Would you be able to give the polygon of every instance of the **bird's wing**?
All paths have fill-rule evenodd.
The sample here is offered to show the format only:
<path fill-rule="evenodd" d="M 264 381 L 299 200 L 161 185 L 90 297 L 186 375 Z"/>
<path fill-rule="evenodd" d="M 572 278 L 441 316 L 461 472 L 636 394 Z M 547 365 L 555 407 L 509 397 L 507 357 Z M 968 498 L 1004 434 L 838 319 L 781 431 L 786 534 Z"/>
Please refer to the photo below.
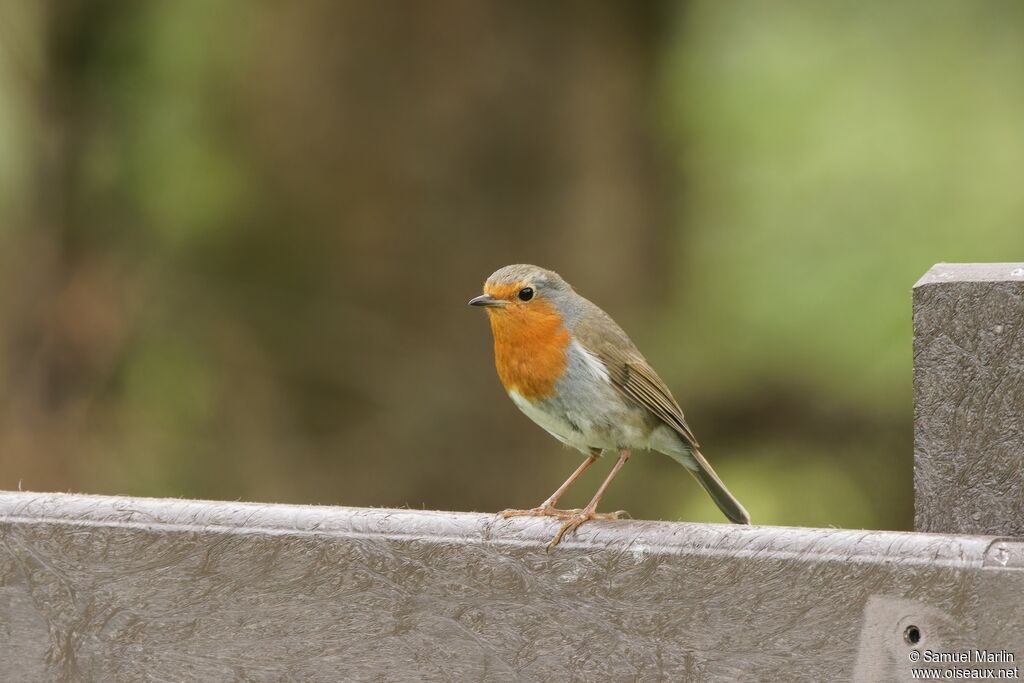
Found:
<path fill-rule="evenodd" d="M 627 397 L 643 408 L 648 410 L 673 429 L 695 450 L 700 446 L 686 421 L 681 409 L 668 388 L 619 326 L 603 311 L 595 305 L 587 302 L 592 308 L 576 326 L 574 333 L 581 345 L 600 359 L 606 366 L 610 381 Z"/>

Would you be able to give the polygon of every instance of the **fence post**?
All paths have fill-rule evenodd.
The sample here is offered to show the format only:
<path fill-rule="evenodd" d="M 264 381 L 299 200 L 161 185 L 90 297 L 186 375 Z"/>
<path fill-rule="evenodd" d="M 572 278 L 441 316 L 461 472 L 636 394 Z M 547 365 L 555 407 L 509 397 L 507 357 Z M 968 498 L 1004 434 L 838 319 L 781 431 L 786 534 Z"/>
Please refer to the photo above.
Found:
<path fill-rule="evenodd" d="M 926 532 L 1024 536 L 1024 263 L 999 264 L 936 264 L 918 281 L 913 290 L 915 441 L 914 445 L 915 530 Z"/>

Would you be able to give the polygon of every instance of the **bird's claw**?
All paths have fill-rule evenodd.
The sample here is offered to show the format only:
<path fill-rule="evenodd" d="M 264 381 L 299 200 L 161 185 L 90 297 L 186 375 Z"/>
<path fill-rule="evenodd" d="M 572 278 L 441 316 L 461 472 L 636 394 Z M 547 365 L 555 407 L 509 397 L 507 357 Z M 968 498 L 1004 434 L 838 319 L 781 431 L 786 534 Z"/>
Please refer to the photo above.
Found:
<path fill-rule="evenodd" d="M 500 512 L 499 515 L 506 519 L 525 516 L 534 517 L 555 517 L 561 519 L 565 519 L 570 518 L 577 514 L 582 512 L 582 509 L 558 509 L 548 505 L 543 505 L 536 508 L 523 510 L 511 509 L 507 509 Z"/>
<path fill-rule="evenodd" d="M 629 513 L 623 510 L 606 513 L 598 513 L 592 509 L 584 509 L 578 510 L 564 522 L 555 536 L 549 543 L 547 547 L 550 549 L 559 544 L 565 534 L 576 529 L 587 521 L 594 520 L 618 520 Z"/>

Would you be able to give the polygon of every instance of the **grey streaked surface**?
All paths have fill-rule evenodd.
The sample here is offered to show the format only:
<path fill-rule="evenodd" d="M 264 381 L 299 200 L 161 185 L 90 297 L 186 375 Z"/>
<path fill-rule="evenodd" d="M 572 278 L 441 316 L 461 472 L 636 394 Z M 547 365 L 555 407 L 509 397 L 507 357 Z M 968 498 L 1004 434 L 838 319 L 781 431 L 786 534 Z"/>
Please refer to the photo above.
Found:
<path fill-rule="evenodd" d="M 1024 263 L 1001 264 L 937 264 L 914 287 L 915 527 L 922 531 L 950 533 L 975 533 L 1024 536 Z"/>
<path fill-rule="evenodd" d="M 1024 543 L 983 537 L 625 521 L 590 523 L 552 552 L 544 551 L 555 524 L 539 520 L 505 520 L 482 514 L 223 503 L 4 492 L 0 502 L 0 680 L 179 681 L 467 681 L 904 680 L 909 676 L 905 627 L 916 624 L 925 636 L 920 647 L 1011 649 L 1024 657 Z"/>
<path fill-rule="evenodd" d="M 1024 282 L 1024 263 L 937 263 L 917 282 L 915 288 L 937 283 L 960 282 L 976 283 L 983 282 Z"/>

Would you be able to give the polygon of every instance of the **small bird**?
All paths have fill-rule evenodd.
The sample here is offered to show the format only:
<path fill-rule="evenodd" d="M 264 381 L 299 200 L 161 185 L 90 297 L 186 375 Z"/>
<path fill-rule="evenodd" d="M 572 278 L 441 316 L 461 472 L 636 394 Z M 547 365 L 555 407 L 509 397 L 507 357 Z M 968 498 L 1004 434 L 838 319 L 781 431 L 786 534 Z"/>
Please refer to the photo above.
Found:
<path fill-rule="evenodd" d="M 672 394 L 625 333 L 602 309 L 580 295 L 557 273 L 533 265 L 519 264 L 499 268 L 485 282 L 483 294 L 470 300 L 468 305 L 487 308 L 493 335 L 496 369 L 505 390 L 520 410 L 559 441 L 586 454 L 587 458 L 551 496 L 535 509 L 506 510 L 499 514 L 506 518 L 521 516 L 551 516 L 564 521 L 548 547 L 556 546 L 566 533 L 593 519 L 619 519 L 622 513 L 596 513 L 597 504 L 634 449 L 659 451 L 678 461 L 695 477 L 730 521 L 740 524 L 750 524 L 748 512 L 727 489 L 699 450 L 699 445 Z M 587 506 L 581 509 L 559 509 L 555 506 L 566 491 L 605 451 L 618 451 L 618 460 Z"/>

